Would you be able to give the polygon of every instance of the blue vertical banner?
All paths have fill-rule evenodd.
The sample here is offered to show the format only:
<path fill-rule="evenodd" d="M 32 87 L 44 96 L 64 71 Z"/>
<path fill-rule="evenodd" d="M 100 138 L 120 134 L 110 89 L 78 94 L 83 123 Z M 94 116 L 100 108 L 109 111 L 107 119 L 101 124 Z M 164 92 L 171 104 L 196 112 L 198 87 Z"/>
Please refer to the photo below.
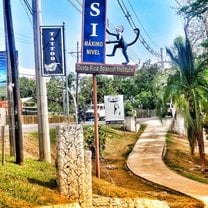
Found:
<path fill-rule="evenodd" d="M 83 9 L 82 38 L 82 62 L 99 63 L 105 63 L 105 42 L 106 20 L 106 1 L 108 0 L 83 0 Z"/>
<path fill-rule="evenodd" d="M 41 35 L 41 49 L 42 59 L 41 57 L 42 62 L 41 67 L 42 65 L 42 76 L 47 76 L 54 75 L 65 76 L 64 57 L 64 52 L 63 45 L 64 47 L 63 40 L 63 27 L 61 26 L 55 27 L 57 26 L 51 27 L 45 26 L 41 26 L 41 31 L 40 29 Z"/>
<path fill-rule="evenodd" d="M 6 97 L 7 95 L 7 55 L 5 51 L 0 51 L 0 100 L 2 97 Z"/>

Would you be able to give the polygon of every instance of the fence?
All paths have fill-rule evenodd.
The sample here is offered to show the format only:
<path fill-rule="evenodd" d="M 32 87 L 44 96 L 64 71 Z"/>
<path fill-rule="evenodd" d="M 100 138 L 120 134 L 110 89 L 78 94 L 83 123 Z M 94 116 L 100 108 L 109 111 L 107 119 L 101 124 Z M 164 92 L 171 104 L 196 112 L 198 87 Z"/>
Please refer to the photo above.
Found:
<path fill-rule="evenodd" d="M 74 117 L 72 116 L 67 117 L 63 115 L 52 115 L 48 116 L 48 119 L 49 123 L 59 123 L 66 122 L 71 123 L 75 121 Z M 36 115 L 22 115 L 22 123 L 25 124 L 37 124 L 38 122 L 38 116 Z"/>
<path fill-rule="evenodd" d="M 137 118 L 142 118 L 155 117 L 156 115 L 156 110 L 148 110 L 138 109 L 137 108 L 136 113 Z"/>

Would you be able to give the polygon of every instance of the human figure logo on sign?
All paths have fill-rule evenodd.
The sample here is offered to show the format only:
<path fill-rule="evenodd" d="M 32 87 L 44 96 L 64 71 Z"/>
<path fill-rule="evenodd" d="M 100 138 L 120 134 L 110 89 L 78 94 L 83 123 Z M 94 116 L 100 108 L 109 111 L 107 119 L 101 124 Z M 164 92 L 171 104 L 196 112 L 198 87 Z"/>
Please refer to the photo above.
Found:
<path fill-rule="evenodd" d="M 105 108 L 105 116 L 106 123 L 122 123 L 124 120 L 124 112 L 123 99 L 123 95 L 117 95 L 113 96 L 104 96 Z"/>

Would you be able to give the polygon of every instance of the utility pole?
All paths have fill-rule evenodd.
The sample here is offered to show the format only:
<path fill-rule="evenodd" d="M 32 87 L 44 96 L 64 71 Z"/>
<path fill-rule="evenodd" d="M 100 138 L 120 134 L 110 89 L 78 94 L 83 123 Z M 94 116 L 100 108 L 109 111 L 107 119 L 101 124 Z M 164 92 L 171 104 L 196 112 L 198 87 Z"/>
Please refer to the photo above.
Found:
<path fill-rule="evenodd" d="M 46 86 L 46 82 L 45 78 L 41 76 L 41 65 L 40 44 L 40 37 L 41 15 L 41 5 L 40 0 L 32 0 L 33 22 L 34 47 L 35 61 L 36 86 L 37 86 L 36 90 L 37 94 L 38 116 L 38 123 L 39 145 L 39 156 L 41 161 L 44 161 L 51 162 L 50 143 L 49 129 L 48 116 L 48 106 L 47 97 Z"/>
<path fill-rule="evenodd" d="M 13 122 L 9 123 L 14 125 L 12 128 L 14 127 L 14 132 L 15 141 L 16 159 L 16 163 L 20 165 L 22 164 L 24 159 L 23 152 L 23 137 L 22 133 L 21 112 L 20 96 L 19 85 L 19 74 L 18 70 L 17 53 L 15 45 L 15 43 L 13 25 L 10 0 L 4 0 L 3 2 L 4 14 L 5 36 L 6 43 L 7 59 L 7 64 L 9 72 L 8 71 L 9 79 L 8 89 L 9 93 L 9 98 L 13 100 L 14 101 L 9 104 L 12 104 L 11 108 L 10 113 L 12 113 L 11 117 L 12 121 Z"/>
<path fill-rule="evenodd" d="M 76 99 L 76 103 L 77 107 L 76 114 L 77 114 L 76 119 L 77 117 L 76 123 L 79 123 L 79 117 L 78 119 L 79 113 L 78 115 L 79 107 L 79 101 L 78 97 L 79 83 L 79 73 L 77 73 L 76 76 L 76 97 L 75 95 Z M 77 63 L 79 63 L 79 43 L 77 40 Z"/>
<path fill-rule="evenodd" d="M 78 119 L 79 113 L 78 115 L 79 105 L 78 93 L 79 85 L 78 87 L 79 83 L 79 73 L 77 73 L 76 76 L 76 84 L 75 99 L 74 103 L 76 103 L 75 111 L 76 117 L 75 115 L 76 119 L 76 123 L 79 123 L 79 117 Z M 77 40 L 77 49 L 75 53 L 75 51 L 69 52 L 67 53 L 70 54 L 76 54 L 77 62 L 78 64 L 79 62 L 79 52 L 80 54 L 79 47 L 79 43 Z M 73 98 L 74 101 L 74 96 L 71 94 Z"/>
<path fill-rule="evenodd" d="M 164 61 L 163 48 L 160 48 L 161 56 L 161 63 L 162 69 L 163 71 L 165 67 L 164 66 Z"/>
<path fill-rule="evenodd" d="M 8 115 L 9 133 L 10 151 L 10 156 L 16 156 L 15 145 L 15 128 L 14 111 L 14 103 L 13 94 L 13 90 L 8 90 L 10 88 L 7 88 L 7 93 L 8 107 Z M 7 53 L 7 84 L 8 86 L 12 86 L 12 74 L 11 63 L 8 52 Z M 5 42 L 6 47 L 7 47 L 9 43 L 8 42 L 6 25 L 5 27 Z M 4 19 L 5 17 L 7 15 L 4 15 Z"/>
<path fill-rule="evenodd" d="M 65 22 L 63 22 L 63 40 L 64 44 L 63 42 L 64 50 L 64 68 L 66 73 L 65 78 L 65 89 L 66 93 L 65 91 L 66 99 L 66 114 L 67 120 L 68 122 L 69 112 L 69 96 L 68 87 L 69 89 L 68 82 L 68 71 L 66 65 L 66 57 L 65 42 Z"/>

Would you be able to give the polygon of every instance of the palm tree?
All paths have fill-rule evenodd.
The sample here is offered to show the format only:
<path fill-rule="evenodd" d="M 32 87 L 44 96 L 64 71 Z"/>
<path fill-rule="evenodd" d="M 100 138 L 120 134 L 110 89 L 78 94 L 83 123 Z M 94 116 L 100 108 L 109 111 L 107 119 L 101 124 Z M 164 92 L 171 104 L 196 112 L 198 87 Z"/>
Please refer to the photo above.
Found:
<path fill-rule="evenodd" d="M 208 94 L 208 88 L 207 71 L 202 63 L 197 63 L 195 58 L 193 56 L 192 49 L 189 41 L 186 35 L 185 40 L 180 37 L 175 39 L 174 44 L 174 48 L 166 48 L 167 53 L 170 57 L 174 65 L 175 65 L 176 73 L 175 73 L 169 77 L 167 86 L 165 96 L 169 95 L 172 99 L 177 109 L 184 117 L 187 129 L 187 135 L 189 142 L 191 154 L 194 154 L 194 148 L 197 141 L 199 151 L 202 170 L 204 170 L 205 162 L 204 144 L 203 135 L 202 105 L 203 101 L 207 98 Z"/>

